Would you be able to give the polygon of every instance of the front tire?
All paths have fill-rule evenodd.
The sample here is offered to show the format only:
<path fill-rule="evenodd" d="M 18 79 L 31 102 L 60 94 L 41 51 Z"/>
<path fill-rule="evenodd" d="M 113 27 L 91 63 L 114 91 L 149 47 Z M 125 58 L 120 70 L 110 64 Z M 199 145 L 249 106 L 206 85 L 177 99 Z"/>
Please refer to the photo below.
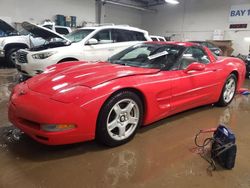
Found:
<path fill-rule="evenodd" d="M 123 91 L 116 94 L 109 99 L 105 103 L 100 112 L 97 124 L 96 135 L 96 139 L 103 144 L 113 147 L 121 145 L 126 143 L 132 139 L 136 133 L 137 129 L 141 125 L 143 117 L 143 106 L 141 101 L 139 97 L 134 93 L 130 91 Z"/>
<path fill-rule="evenodd" d="M 229 105 L 233 99 L 236 93 L 237 85 L 237 76 L 236 78 L 235 74 L 230 74 L 227 78 L 223 88 L 221 94 L 219 101 L 218 100 L 217 105 L 223 107 Z"/>
<path fill-rule="evenodd" d="M 8 65 L 8 67 L 15 67 L 16 62 L 15 64 L 16 58 L 16 52 L 21 48 L 13 48 L 9 49 L 6 53 L 6 57 Z"/>

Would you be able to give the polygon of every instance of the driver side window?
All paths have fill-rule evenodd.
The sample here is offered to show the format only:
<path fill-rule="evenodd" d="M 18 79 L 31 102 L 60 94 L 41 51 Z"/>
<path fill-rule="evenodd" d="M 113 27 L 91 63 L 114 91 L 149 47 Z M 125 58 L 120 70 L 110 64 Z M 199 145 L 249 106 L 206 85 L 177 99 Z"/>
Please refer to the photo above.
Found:
<path fill-rule="evenodd" d="M 195 47 L 191 47 L 187 49 L 183 54 L 182 58 L 180 60 L 180 65 L 179 63 L 180 67 L 178 68 L 182 70 L 187 68 L 187 66 L 195 62 L 201 63 L 204 64 L 209 64 L 210 62 L 210 61 L 207 55 L 202 49 Z"/>

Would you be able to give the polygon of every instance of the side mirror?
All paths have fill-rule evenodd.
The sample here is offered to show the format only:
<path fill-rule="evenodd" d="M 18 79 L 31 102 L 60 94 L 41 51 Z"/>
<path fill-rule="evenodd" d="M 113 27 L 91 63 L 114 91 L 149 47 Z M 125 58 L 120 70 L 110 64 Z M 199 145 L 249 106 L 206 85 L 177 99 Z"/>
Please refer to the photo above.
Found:
<path fill-rule="evenodd" d="M 185 73 L 188 73 L 192 71 L 201 71 L 205 70 L 205 65 L 197 62 L 195 62 L 191 64 L 185 69 L 184 70 Z"/>
<path fill-rule="evenodd" d="M 94 45 L 98 44 L 98 40 L 94 38 L 91 38 L 91 40 L 90 38 L 86 44 L 90 45 Z"/>

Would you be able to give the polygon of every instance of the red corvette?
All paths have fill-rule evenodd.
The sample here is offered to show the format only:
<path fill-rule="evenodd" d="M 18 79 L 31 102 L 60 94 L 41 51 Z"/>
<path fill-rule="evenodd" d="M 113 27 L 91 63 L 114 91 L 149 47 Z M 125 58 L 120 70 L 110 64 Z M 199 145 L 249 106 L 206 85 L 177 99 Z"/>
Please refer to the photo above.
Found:
<path fill-rule="evenodd" d="M 231 102 L 236 92 L 241 86 L 245 77 L 245 65 L 240 59 L 228 57 L 217 57 L 206 48 L 193 43 L 160 43 L 150 42 L 133 46 L 115 55 L 106 62 L 91 63 L 85 62 L 68 62 L 49 67 L 45 72 L 18 85 L 14 88 L 10 99 L 9 116 L 10 121 L 28 135 L 39 142 L 50 145 L 66 144 L 96 139 L 109 146 L 116 146 L 127 142 L 132 139 L 140 125 L 146 125 L 176 113 L 192 108 L 208 104 L 216 104 L 220 106 L 226 106 Z"/>

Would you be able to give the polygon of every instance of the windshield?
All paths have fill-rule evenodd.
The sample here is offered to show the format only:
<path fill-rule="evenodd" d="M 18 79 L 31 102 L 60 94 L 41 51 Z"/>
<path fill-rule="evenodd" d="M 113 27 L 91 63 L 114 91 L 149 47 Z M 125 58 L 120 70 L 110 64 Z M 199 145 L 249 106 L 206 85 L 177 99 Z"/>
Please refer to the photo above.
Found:
<path fill-rule="evenodd" d="M 95 30 L 92 29 L 82 29 L 74 31 L 67 35 L 65 35 L 66 38 L 73 42 L 78 42 L 85 38 L 87 36 L 92 32 Z"/>
<path fill-rule="evenodd" d="M 211 43 L 208 43 L 207 41 L 206 46 L 209 48 L 218 48 L 216 46 Z"/>
<path fill-rule="evenodd" d="M 130 66 L 149 68 L 160 69 L 169 70 L 174 64 L 180 56 L 184 50 L 185 48 L 186 47 L 176 45 L 166 44 L 168 45 L 158 44 L 140 44 L 131 47 L 113 56 L 109 59 L 110 62 L 116 64 L 120 64 Z"/>

